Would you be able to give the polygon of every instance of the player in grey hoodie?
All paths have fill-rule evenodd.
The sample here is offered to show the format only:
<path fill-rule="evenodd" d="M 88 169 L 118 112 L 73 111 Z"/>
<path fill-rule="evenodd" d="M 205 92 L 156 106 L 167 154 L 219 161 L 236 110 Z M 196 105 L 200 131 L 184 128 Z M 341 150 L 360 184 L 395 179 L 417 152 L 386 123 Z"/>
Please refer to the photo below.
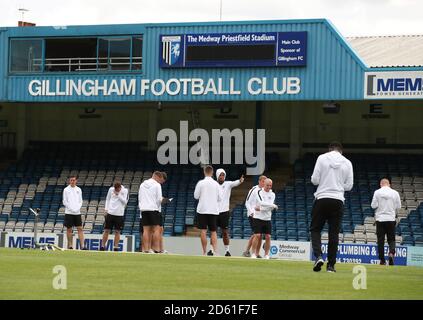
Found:
<path fill-rule="evenodd" d="M 321 232 L 327 220 L 329 227 L 328 258 L 327 272 L 336 272 L 335 267 L 337 250 L 339 239 L 340 226 L 343 214 L 344 192 L 352 190 L 353 184 L 353 168 L 351 162 L 342 155 L 342 145 L 337 142 L 332 142 L 329 146 L 329 152 L 321 155 L 317 159 L 313 173 L 311 178 L 311 182 L 318 187 L 314 195 L 315 199 L 312 211 L 312 219 L 310 227 L 312 247 L 316 259 L 314 265 L 313 270 L 319 272 L 324 262 L 322 258 L 321 243 Z"/>
<path fill-rule="evenodd" d="M 399 193 L 390 187 L 390 181 L 385 178 L 380 181 L 380 189 L 376 190 L 372 200 L 371 207 L 375 210 L 376 230 L 378 242 L 378 252 L 381 266 L 386 264 L 384 252 L 385 235 L 386 235 L 389 247 L 389 265 L 394 265 L 395 247 L 395 236 L 396 216 L 397 210 L 401 209 L 401 201 Z"/>

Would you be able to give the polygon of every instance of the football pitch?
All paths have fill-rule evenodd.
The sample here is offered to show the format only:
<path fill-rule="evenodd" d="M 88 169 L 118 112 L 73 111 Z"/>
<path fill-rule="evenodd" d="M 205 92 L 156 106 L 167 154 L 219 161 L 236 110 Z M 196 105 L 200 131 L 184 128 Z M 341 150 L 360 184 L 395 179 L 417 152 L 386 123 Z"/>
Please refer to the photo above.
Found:
<path fill-rule="evenodd" d="M 353 286 L 353 279 L 358 275 L 353 273 L 354 264 L 337 264 L 337 273 L 326 273 L 324 267 L 320 273 L 312 272 L 312 262 L 303 262 L 238 258 L 212 257 L 126 253 L 66 251 L 42 251 L 14 249 L 0 249 L 0 299 L 157 299 L 161 300 L 172 299 L 206 299 L 268 300 L 301 299 L 423 299 L 423 268 L 394 266 L 365 265 L 367 276 L 367 289 L 356 290 Z M 58 265 L 64 266 L 66 270 L 66 290 L 53 289 L 53 283 L 57 283 L 58 276 L 65 275 L 53 273 L 53 268 Z"/>

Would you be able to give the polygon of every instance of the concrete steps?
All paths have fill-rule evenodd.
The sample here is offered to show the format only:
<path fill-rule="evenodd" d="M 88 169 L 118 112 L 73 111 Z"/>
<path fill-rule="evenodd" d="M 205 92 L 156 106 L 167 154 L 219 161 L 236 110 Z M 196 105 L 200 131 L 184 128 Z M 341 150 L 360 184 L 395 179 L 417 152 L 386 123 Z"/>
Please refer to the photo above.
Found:
<path fill-rule="evenodd" d="M 265 175 L 272 179 L 273 181 L 273 191 L 279 191 L 283 189 L 286 185 L 288 182 L 292 181 L 292 180 L 294 176 L 293 167 L 291 166 L 284 166 L 265 173 Z"/>
<path fill-rule="evenodd" d="M 289 181 L 290 182 L 293 178 L 293 166 L 284 166 L 265 173 L 265 175 L 273 180 L 273 189 L 275 192 L 283 189 Z M 233 209 L 236 205 L 240 204 L 244 204 L 248 192 L 253 185 L 253 176 L 246 176 L 243 184 L 238 187 L 232 189 L 231 199 L 231 203 L 230 208 Z"/>
<path fill-rule="evenodd" d="M 232 189 L 230 205 L 230 210 L 232 210 L 235 206 L 239 204 L 243 204 L 249 191 L 253 184 L 253 177 L 251 176 L 244 176 L 244 183 L 237 187 Z"/>

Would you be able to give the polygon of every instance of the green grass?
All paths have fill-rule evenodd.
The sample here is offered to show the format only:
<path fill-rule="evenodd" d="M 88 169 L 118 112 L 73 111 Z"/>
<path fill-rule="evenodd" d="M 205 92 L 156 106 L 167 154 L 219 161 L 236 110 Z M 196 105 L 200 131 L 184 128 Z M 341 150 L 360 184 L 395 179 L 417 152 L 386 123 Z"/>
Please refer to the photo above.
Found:
<path fill-rule="evenodd" d="M 311 262 L 302 262 L 220 257 L 193 257 L 173 255 L 156 255 L 70 251 L 60 252 L 11 249 L 0 249 L 0 299 L 194 299 L 423 299 L 423 268 L 411 267 L 367 265 L 367 290 L 353 290 L 353 264 L 337 264 L 337 273 L 333 274 L 313 272 Z M 53 290 L 52 283 L 54 276 L 53 267 L 57 265 L 64 265 L 67 270 L 67 290 Z"/>

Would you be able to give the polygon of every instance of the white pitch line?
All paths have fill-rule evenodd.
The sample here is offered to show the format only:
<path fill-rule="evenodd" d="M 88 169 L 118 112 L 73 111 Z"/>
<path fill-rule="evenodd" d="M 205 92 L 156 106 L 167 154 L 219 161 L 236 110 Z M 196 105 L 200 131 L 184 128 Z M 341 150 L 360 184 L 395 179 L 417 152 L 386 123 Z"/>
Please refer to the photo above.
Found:
<path fill-rule="evenodd" d="M 71 250 L 67 249 L 64 249 L 64 251 L 75 252 L 99 253 L 102 254 L 138 254 L 142 255 L 161 256 L 171 256 L 194 257 L 217 258 L 222 258 L 230 260 L 231 259 L 245 259 L 261 261 L 260 260 L 267 261 L 265 260 L 280 261 L 291 261 L 304 262 L 308 262 L 310 261 L 298 260 L 292 260 L 273 258 L 267 259 L 261 258 L 253 259 L 249 257 L 237 256 L 225 257 L 227 256 L 219 255 L 210 256 L 204 255 L 187 255 L 179 253 L 160 253 L 156 254 L 156 253 L 133 252 L 129 252 L 117 251 L 119 252 L 111 251 L 88 250 L 83 250 L 75 249 Z"/>

